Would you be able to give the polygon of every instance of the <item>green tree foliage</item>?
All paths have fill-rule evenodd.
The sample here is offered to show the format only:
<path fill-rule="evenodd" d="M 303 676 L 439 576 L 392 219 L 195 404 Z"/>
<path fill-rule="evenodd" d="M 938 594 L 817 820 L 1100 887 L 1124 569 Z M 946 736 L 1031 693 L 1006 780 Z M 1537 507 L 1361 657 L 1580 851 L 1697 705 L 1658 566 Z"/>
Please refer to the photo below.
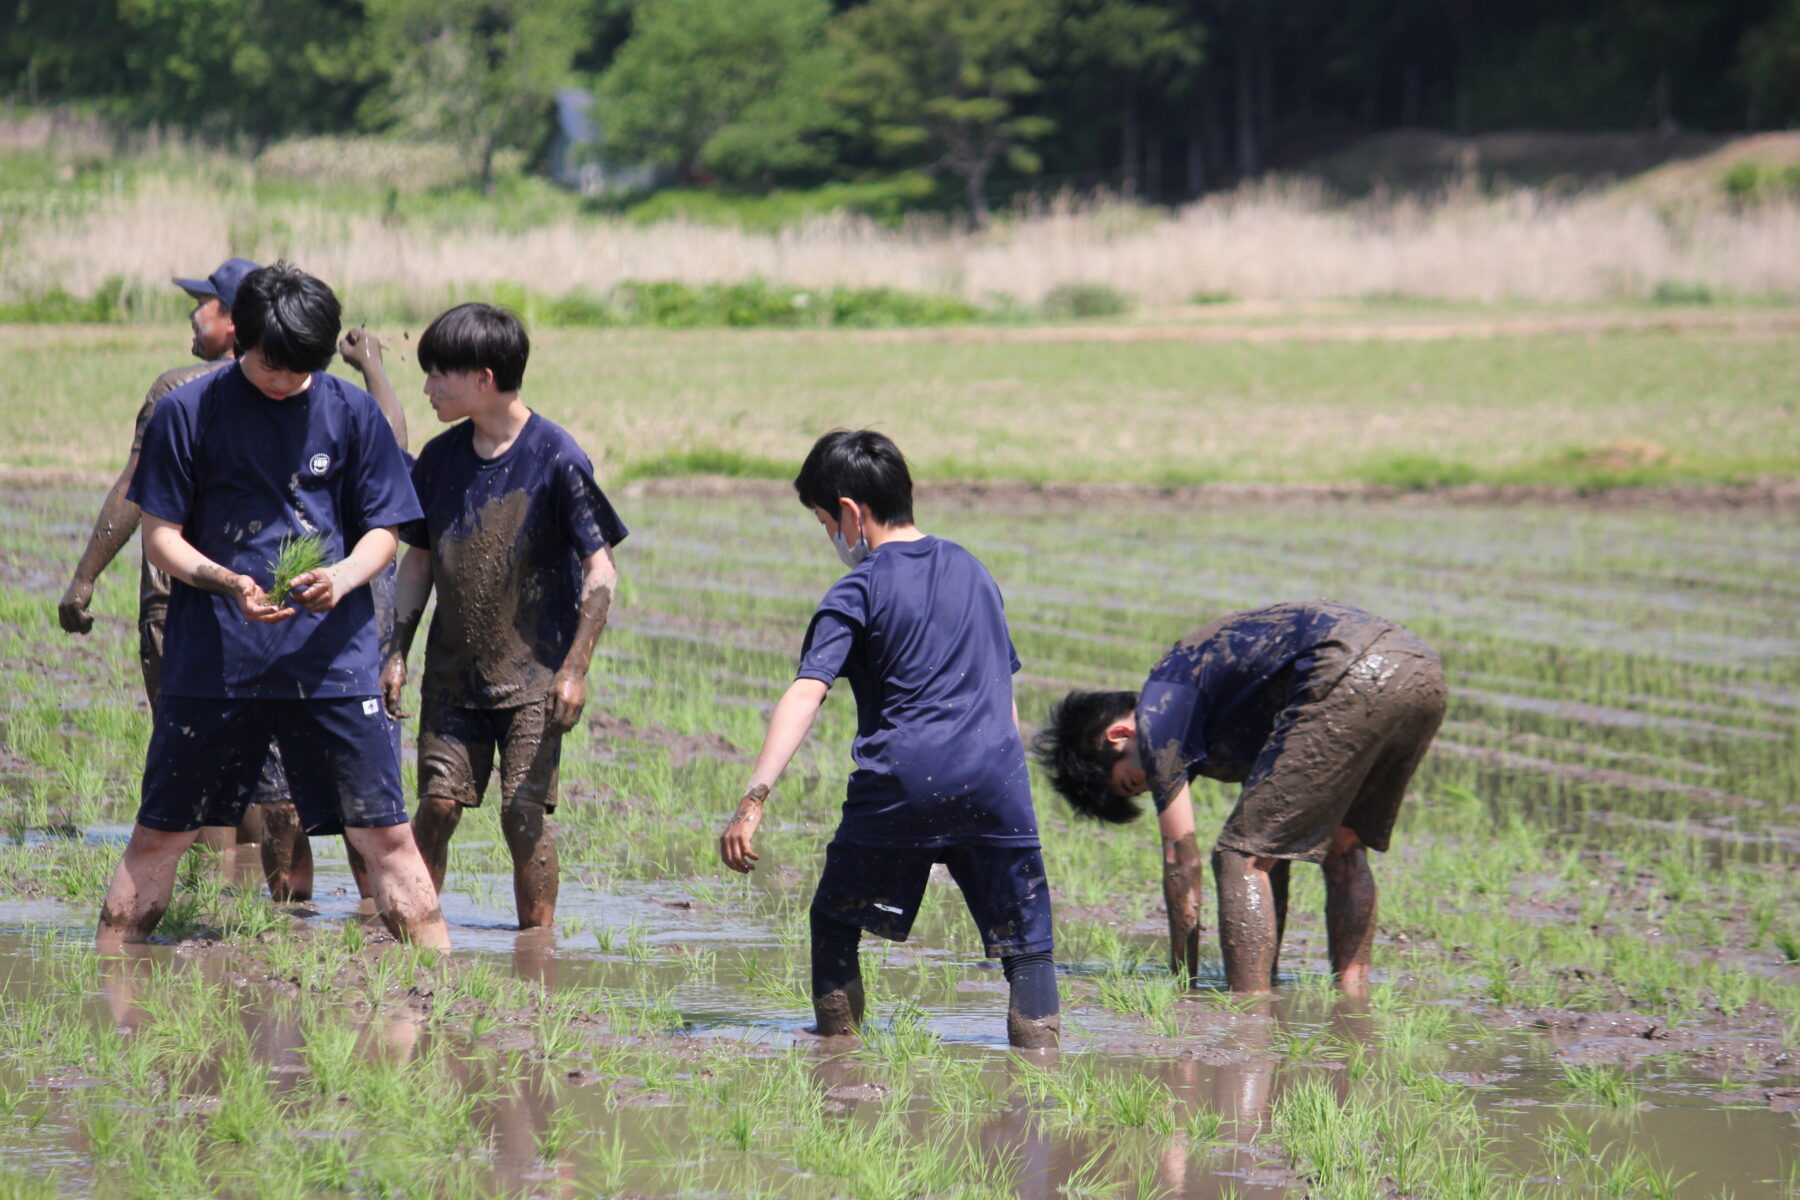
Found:
<path fill-rule="evenodd" d="M 1740 48 L 1742 78 L 1747 85 L 1751 101 L 1760 114 L 1773 123 L 1800 122 L 1800 0 L 1779 0 L 1773 11 L 1761 22 L 1745 33 Z"/>
<path fill-rule="evenodd" d="M 600 80 L 600 119 L 609 150 L 622 158 L 670 168 L 684 185 L 703 171 L 740 185 L 764 181 L 773 175 L 827 166 L 830 154 L 815 136 L 837 122 L 829 97 L 841 74 L 839 54 L 824 38 L 830 12 L 827 0 L 638 0 L 633 30 Z"/>
<path fill-rule="evenodd" d="M 1129 196 L 1138 192 L 1141 157 L 1141 110 L 1146 95 L 1188 81 L 1202 59 L 1204 31 L 1194 20 L 1188 4 L 1151 0 L 1065 0 L 1058 36 L 1063 72 L 1100 93 L 1093 98 L 1097 109 L 1116 115 L 1120 190 Z"/>
<path fill-rule="evenodd" d="M 496 153 L 503 148 L 532 148 L 544 135 L 556 91 L 571 81 L 571 63 L 584 46 L 591 0 L 366 0 L 374 41 L 390 58 L 387 85 L 364 112 L 369 120 L 458 144 L 469 156 L 483 188 L 491 191 Z"/>
<path fill-rule="evenodd" d="M 1021 103 L 1042 90 L 1042 81 L 1033 69 L 1053 30 L 1057 15 L 1055 0 L 873 0 L 840 16 L 834 32 L 849 64 L 842 96 L 847 109 L 862 118 L 880 150 L 910 166 L 960 176 L 971 216 L 979 225 L 988 219 L 987 179 L 1001 160 L 1022 175 L 1037 172 L 1042 160 L 1028 145 L 1052 131 L 1055 121 L 1036 113 L 1021 111 Z"/>
<path fill-rule="evenodd" d="M 28 94 L 100 96 L 114 114 L 132 124 L 163 122 L 210 135 L 248 134 L 262 141 L 293 132 L 341 128 L 351 123 L 359 101 L 381 72 L 362 40 L 362 7 L 356 0 L 66 0 L 23 0 L 12 5 L 12 23 L 0 54 L 23 57 Z"/>

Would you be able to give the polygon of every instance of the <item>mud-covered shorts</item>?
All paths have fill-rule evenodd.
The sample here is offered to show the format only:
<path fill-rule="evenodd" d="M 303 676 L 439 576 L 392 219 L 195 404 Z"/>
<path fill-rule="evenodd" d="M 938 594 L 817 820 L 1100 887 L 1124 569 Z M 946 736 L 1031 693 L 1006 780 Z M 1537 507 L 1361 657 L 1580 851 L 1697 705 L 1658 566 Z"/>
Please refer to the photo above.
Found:
<path fill-rule="evenodd" d="M 878 847 L 832 841 L 826 848 L 826 864 L 812 903 L 821 915 L 862 929 L 886 940 L 906 941 L 935 863 L 943 862 L 960 889 L 990 958 L 1053 950 L 1051 905 L 1041 851 L 1038 847 L 963 845 L 918 849 Z"/>
<path fill-rule="evenodd" d="M 502 807 L 523 803 L 540 805 L 551 814 L 557 806 L 561 735 L 547 726 L 548 700 L 540 700 L 516 707 L 497 709 L 465 708 L 428 701 L 422 704 L 418 741 L 418 790 L 421 798 L 446 800 L 463 807 L 480 807 L 497 755 L 499 759 Z"/>
<path fill-rule="evenodd" d="M 228 699 L 163 696 L 156 707 L 137 822 L 154 829 L 180 833 L 208 825 L 237 825 L 262 781 L 275 742 L 286 765 L 286 785 L 307 833 L 335 831 L 343 827 L 383 827 L 407 821 L 389 719 L 375 697 L 300 700 Z"/>
<path fill-rule="evenodd" d="M 1323 695 L 1301 697 L 1278 715 L 1270 737 L 1263 747 L 1219 836 L 1217 846 L 1253 856 L 1321 862 L 1338 827 L 1350 827 L 1367 847 L 1385 852 L 1408 784 L 1443 719 L 1448 694 L 1439 656 L 1409 631 L 1397 627 L 1377 638 Z"/>
<path fill-rule="evenodd" d="M 140 664 L 147 698 L 153 713 L 158 708 L 166 612 L 166 608 L 140 610 L 139 626 L 140 642 Z M 270 740 L 256 787 L 250 797 L 250 803 L 286 803 L 292 800 L 277 742 Z M 398 723 L 393 730 L 397 756 L 398 752 Z"/>

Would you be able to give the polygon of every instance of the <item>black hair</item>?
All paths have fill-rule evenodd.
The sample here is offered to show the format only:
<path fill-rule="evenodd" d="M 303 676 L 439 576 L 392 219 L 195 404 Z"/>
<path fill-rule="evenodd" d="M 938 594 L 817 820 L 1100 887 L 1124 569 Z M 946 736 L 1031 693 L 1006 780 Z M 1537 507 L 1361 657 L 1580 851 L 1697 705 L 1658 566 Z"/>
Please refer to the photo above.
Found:
<path fill-rule="evenodd" d="M 1045 722 L 1033 739 L 1033 751 L 1054 789 L 1064 797 L 1077 817 L 1112 823 L 1125 823 L 1141 816 L 1143 809 L 1134 798 L 1115 795 L 1111 789 L 1111 770 L 1126 752 L 1110 748 L 1104 740 L 1107 726 L 1135 710 L 1139 694 L 1129 691 L 1077 691 L 1073 691 L 1052 708 Z"/>
<path fill-rule="evenodd" d="M 913 522 L 912 483 L 904 457 L 891 439 L 873 430 L 854 431 L 837 429 L 819 438 L 810 451 L 793 483 L 801 505 L 818 508 L 836 516 L 840 496 L 868 506 L 875 520 L 885 525 L 905 525 Z"/>
<path fill-rule="evenodd" d="M 283 260 L 247 273 L 239 285 L 231 309 L 239 358 L 249 350 L 257 350 L 267 365 L 275 370 L 308 373 L 325 370 L 335 356 L 341 325 L 341 307 L 333 291 L 320 280 Z"/>
<path fill-rule="evenodd" d="M 501 392 L 514 392 L 520 388 L 529 356 L 529 338 L 520 319 L 508 309 L 483 303 L 463 303 L 440 314 L 427 326 L 416 348 L 419 365 L 427 372 L 473 372 L 488 368 L 493 374 L 496 388 Z"/>

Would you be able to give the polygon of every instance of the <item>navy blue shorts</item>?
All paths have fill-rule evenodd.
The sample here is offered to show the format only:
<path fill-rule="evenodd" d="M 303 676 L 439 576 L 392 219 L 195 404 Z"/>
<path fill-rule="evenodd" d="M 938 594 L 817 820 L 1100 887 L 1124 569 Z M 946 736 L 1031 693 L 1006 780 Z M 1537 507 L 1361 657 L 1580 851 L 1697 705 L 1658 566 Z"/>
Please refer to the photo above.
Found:
<path fill-rule="evenodd" d="M 407 821 L 390 721 L 377 698 L 289 700 L 196 698 L 164 695 L 157 706 L 144 775 L 138 823 L 165 832 L 187 832 L 205 825 L 236 825 L 259 790 L 272 741 L 279 746 L 289 792 L 306 832 L 332 832 L 345 827 L 383 827 Z"/>
<path fill-rule="evenodd" d="M 944 862 L 960 890 L 981 934 L 988 957 L 1052 951 L 1053 947 L 1051 906 L 1040 848 L 966 844 L 913 850 L 832 842 L 826 847 L 826 864 L 812 904 L 823 916 L 850 924 L 887 940 L 904 941 L 908 936 L 935 863 Z"/>

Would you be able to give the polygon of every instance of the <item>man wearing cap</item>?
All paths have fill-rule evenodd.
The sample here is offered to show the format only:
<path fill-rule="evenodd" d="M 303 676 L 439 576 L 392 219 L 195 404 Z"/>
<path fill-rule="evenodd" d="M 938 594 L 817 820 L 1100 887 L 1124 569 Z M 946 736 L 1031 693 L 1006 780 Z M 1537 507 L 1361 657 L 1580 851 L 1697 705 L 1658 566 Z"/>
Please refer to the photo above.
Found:
<path fill-rule="evenodd" d="M 103 502 L 93 530 L 58 609 L 59 622 L 67 633 L 88 634 L 94 622 L 89 607 L 97 579 L 137 530 L 141 517 L 140 508 L 125 497 L 137 470 L 146 428 L 159 402 L 166 394 L 235 361 L 236 332 L 230 311 L 240 282 L 259 265 L 245 258 L 231 258 L 205 279 L 173 278 L 196 303 L 189 320 L 193 331 L 192 354 L 201 361 L 164 372 L 152 383 L 139 410 L 127 463 Z M 272 897 L 280 901 L 310 899 L 312 887 L 312 856 L 290 798 L 278 752 L 273 744 L 244 823 L 238 828 L 211 826 L 202 828 L 201 845 L 220 853 L 231 849 L 240 830 L 244 842 L 259 842 Z M 145 557 L 141 563 L 139 605 L 140 663 L 148 700 L 153 710 L 159 698 L 164 627 L 170 594 L 168 577 Z M 383 369 L 381 341 L 359 327 L 348 332 L 340 346 L 344 359 L 359 370 L 404 451 L 407 439 L 404 414 Z M 391 571 L 377 582 L 378 614 L 389 628 L 394 624 Z M 352 866 L 360 887 L 363 881 L 362 865 L 352 849 Z"/>
<path fill-rule="evenodd" d="M 173 390 L 233 362 L 236 332 L 229 312 L 240 281 L 259 265 L 244 258 L 231 258 L 205 279 L 176 278 L 172 281 L 196 301 L 189 319 L 193 334 L 191 353 L 201 361 L 161 373 L 151 385 L 137 415 L 128 461 L 103 502 L 94 527 L 57 610 L 61 627 L 69 633 L 87 634 L 94 622 L 88 610 L 98 577 L 137 531 L 141 515 L 138 506 L 125 499 L 138 465 L 145 430 L 159 401 Z M 139 655 L 146 693 L 153 710 L 158 700 L 164 627 L 169 597 L 169 579 L 145 558 L 141 563 L 139 597 Z M 216 852 L 231 848 L 234 831 L 222 826 L 203 829 L 201 843 Z"/>

